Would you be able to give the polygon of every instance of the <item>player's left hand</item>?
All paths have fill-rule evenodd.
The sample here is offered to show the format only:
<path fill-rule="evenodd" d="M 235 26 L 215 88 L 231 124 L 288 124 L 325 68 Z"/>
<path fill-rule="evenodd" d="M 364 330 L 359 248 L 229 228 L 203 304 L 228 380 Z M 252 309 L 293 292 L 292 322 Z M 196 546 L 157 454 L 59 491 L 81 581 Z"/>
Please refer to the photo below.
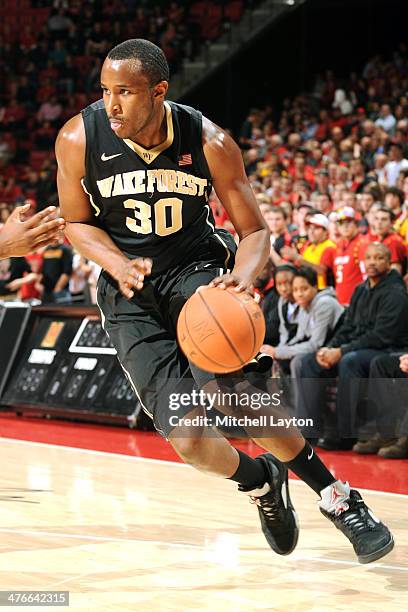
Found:
<path fill-rule="evenodd" d="M 246 291 L 253 296 L 253 285 L 251 281 L 243 278 L 233 273 L 228 273 L 214 279 L 209 285 L 211 287 L 217 287 L 222 289 L 233 288 L 237 292 L 241 292 Z"/>

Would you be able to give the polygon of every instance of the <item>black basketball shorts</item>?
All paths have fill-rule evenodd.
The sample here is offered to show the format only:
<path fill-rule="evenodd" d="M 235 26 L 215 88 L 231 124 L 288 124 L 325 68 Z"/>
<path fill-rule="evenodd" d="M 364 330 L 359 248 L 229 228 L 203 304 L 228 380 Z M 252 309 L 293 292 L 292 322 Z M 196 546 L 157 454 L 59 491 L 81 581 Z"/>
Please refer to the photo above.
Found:
<path fill-rule="evenodd" d="M 118 359 L 136 394 L 145 412 L 151 417 L 158 432 L 167 437 L 174 426 L 170 417 L 174 415 L 166 398 L 173 391 L 185 392 L 193 388 L 199 388 L 216 377 L 189 363 L 179 348 L 176 338 L 177 319 L 184 304 L 199 286 L 207 285 L 216 277 L 233 267 L 236 245 L 231 235 L 226 232 L 219 232 L 204 240 L 188 261 L 157 276 L 146 277 L 143 289 L 135 292 L 134 298 L 128 300 L 120 293 L 116 281 L 103 271 L 97 284 L 97 303 L 101 312 L 102 324 L 117 352 Z M 177 416 L 181 418 L 191 411 L 191 405 L 177 407 Z"/>

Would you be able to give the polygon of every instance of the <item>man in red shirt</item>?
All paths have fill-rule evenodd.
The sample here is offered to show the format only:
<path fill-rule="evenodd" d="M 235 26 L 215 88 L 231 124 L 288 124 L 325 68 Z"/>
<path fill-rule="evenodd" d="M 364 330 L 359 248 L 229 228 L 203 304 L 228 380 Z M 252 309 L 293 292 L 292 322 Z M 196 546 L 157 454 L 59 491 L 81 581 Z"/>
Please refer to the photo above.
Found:
<path fill-rule="evenodd" d="M 345 206 L 337 210 L 334 214 L 340 237 L 335 249 L 327 249 L 322 256 L 321 264 L 332 270 L 335 281 L 335 287 L 338 300 L 342 305 L 349 305 L 351 296 L 356 286 L 363 282 L 363 275 L 360 268 L 360 261 L 359 259 L 361 244 L 364 239 L 359 232 L 357 223 L 356 212 L 353 208 Z"/>
<path fill-rule="evenodd" d="M 283 264 L 287 261 L 281 256 L 281 250 L 286 246 L 292 246 L 294 241 L 292 235 L 288 232 L 287 225 L 287 213 L 281 206 L 271 206 L 263 215 L 271 233 L 271 249 L 270 256 L 273 263 L 276 267 Z"/>
<path fill-rule="evenodd" d="M 375 213 L 373 225 L 374 234 L 370 233 L 366 235 L 362 243 L 362 247 L 360 251 L 360 258 L 363 260 L 366 247 L 372 242 L 380 242 L 389 248 L 391 254 L 391 268 L 395 269 L 401 274 L 405 274 L 407 265 L 407 248 L 400 235 L 393 231 L 393 225 L 395 218 L 392 210 L 384 206 L 380 206 Z"/>

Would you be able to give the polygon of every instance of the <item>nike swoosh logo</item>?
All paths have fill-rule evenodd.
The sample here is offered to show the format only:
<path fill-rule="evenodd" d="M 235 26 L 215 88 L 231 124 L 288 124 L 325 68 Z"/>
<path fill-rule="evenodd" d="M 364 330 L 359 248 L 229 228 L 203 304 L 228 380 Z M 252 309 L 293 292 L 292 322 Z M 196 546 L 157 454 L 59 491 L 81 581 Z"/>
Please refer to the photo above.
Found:
<path fill-rule="evenodd" d="M 312 448 L 311 451 L 310 455 L 308 455 L 308 460 L 311 460 L 311 457 L 312 459 L 314 452 Z"/>
<path fill-rule="evenodd" d="M 104 152 L 101 156 L 101 160 L 105 162 L 106 161 L 108 161 L 116 157 L 123 155 L 123 153 L 116 154 L 108 156 L 104 155 L 106 154 Z"/>

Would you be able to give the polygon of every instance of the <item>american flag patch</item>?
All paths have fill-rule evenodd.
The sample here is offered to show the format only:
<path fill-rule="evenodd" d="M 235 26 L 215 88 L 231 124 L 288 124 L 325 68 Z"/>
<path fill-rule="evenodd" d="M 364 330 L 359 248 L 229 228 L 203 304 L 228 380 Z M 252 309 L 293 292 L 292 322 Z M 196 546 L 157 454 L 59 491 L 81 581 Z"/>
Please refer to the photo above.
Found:
<path fill-rule="evenodd" d="M 191 165 L 192 163 L 192 158 L 191 154 L 184 154 L 179 157 L 178 164 L 180 166 L 187 165 Z"/>

